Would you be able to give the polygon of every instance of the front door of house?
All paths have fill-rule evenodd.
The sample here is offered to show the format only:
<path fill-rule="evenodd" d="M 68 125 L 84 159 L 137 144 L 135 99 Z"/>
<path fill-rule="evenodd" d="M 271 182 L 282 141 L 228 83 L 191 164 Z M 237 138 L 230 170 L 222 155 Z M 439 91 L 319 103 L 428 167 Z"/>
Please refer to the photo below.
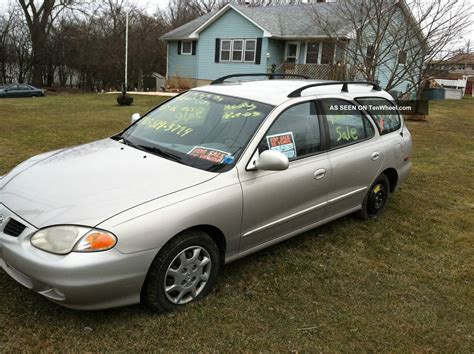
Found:
<path fill-rule="evenodd" d="M 291 41 L 293 42 L 286 42 L 285 56 L 285 60 L 287 63 L 296 64 L 298 63 L 299 51 L 300 47 L 300 43 L 296 41 Z"/>

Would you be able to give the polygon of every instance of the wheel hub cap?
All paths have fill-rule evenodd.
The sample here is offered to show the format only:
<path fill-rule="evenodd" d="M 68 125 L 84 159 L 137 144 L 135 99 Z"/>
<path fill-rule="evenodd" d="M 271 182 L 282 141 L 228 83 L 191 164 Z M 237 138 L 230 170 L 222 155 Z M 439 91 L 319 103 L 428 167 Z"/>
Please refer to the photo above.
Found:
<path fill-rule="evenodd" d="M 206 285 L 210 275 L 211 269 L 211 259 L 207 250 L 199 246 L 193 246 L 185 249 L 176 256 L 168 267 L 165 277 L 164 284 L 165 293 L 169 301 L 178 305 L 185 304 L 195 299 L 202 291 Z"/>

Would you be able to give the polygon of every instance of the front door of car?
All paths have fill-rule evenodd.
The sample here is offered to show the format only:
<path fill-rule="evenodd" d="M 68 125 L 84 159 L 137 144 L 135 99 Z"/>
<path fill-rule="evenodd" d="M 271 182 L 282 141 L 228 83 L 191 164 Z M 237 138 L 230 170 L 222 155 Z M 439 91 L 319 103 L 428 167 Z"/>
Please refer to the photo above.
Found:
<path fill-rule="evenodd" d="M 19 93 L 18 89 L 18 85 L 9 85 L 7 89 L 7 97 L 12 98 L 17 98 Z"/>
<path fill-rule="evenodd" d="M 379 137 L 375 132 L 375 125 L 366 117 L 364 113 L 356 109 L 356 105 L 352 102 L 336 98 L 321 99 L 317 102 L 319 109 L 324 113 L 326 129 L 328 140 L 328 154 L 331 165 L 331 182 L 328 200 L 328 213 L 333 216 L 359 207 L 362 204 L 368 189 L 379 173 L 385 156 L 383 144 Z"/>
<path fill-rule="evenodd" d="M 243 210 L 242 233 L 240 253 L 280 237 L 288 236 L 296 231 L 322 220 L 326 215 L 326 207 L 331 171 L 327 153 L 323 151 L 323 144 L 320 122 L 316 113 L 314 102 L 305 102 L 291 106 L 277 117 L 260 142 L 258 148 L 259 153 L 269 149 L 283 152 L 290 160 L 289 168 L 282 171 L 249 171 L 244 167 L 238 169 L 243 193 Z"/>

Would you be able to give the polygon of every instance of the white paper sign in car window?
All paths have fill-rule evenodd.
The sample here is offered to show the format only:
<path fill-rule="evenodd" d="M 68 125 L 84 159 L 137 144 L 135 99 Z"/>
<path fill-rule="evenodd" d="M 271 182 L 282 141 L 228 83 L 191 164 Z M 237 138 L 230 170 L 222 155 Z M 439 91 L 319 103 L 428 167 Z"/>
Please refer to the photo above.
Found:
<path fill-rule="evenodd" d="M 279 151 L 284 154 L 290 159 L 297 157 L 296 149 L 294 137 L 292 132 L 279 133 L 281 134 L 270 135 L 266 136 L 268 146 L 270 150 Z"/>

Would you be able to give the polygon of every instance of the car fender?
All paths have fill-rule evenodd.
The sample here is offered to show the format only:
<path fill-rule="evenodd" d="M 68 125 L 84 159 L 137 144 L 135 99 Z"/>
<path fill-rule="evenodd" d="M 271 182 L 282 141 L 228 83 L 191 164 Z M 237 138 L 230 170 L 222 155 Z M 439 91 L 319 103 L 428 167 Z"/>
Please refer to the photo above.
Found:
<path fill-rule="evenodd" d="M 132 253 L 161 247 L 174 237 L 183 231 L 201 225 L 212 226 L 220 230 L 226 238 L 226 255 L 237 253 L 239 248 L 242 213 L 242 192 L 235 167 L 234 169 L 219 175 L 215 178 L 196 186 L 169 195 L 122 212 L 96 226 L 98 228 L 110 231 L 116 235 L 118 240 L 116 248 L 123 253 Z"/>

